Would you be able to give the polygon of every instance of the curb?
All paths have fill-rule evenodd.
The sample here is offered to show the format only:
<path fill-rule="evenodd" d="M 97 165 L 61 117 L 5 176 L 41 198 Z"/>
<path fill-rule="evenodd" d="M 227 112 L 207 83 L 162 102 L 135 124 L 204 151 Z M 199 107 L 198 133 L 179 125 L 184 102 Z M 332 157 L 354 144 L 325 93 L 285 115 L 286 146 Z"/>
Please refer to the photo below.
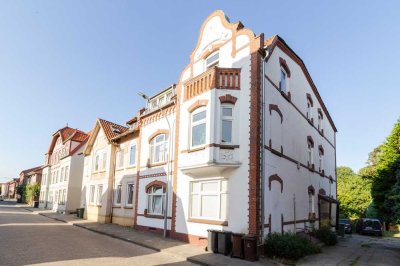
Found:
<path fill-rule="evenodd" d="M 110 237 L 116 239 L 120 240 L 133 244 L 146 248 L 150 249 L 157 252 L 163 252 L 166 254 L 171 254 L 168 252 L 166 252 L 161 249 L 153 247 L 154 246 L 147 245 L 141 242 L 138 242 L 131 239 L 117 236 L 104 232 L 94 229 L 86 227 L 85 226 L 78 223 L 69 222 L 58 218 L 48 216 L 42 213 L 37 212 L 36 214 L 40 215 L 47 218 L 69 224 L 73 226 L 87 230 L 98 234 Z M 182 257 L 181 258 L 189 262 L 200 265 L 206 266 L 210 266 L 213 264 L 210 264 L 193 259 L 189 257 L 185 257 L 174 254 L 171 255 Z M 27 209 L 25 209 L 31 212 L 35 212 L 34 211 Z"/>

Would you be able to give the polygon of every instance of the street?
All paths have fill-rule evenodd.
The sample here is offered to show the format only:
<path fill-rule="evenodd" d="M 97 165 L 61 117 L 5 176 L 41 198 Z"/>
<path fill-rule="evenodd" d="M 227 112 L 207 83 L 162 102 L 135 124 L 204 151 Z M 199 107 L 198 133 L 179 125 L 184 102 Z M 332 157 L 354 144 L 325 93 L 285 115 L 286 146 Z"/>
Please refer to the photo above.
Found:
<path fill-rule="evenodd" d="M 30 212 L 21 208 L 16 207 L 14 202 L 9 202 L 5 201 L 0 203 L 0 265 L 28 265 L 32 264 L 39 265 L 161 265 L 165 264 L 172 265 L 192 265 L 181 258 L 154 251 L 137 245 L 95 233 L 41 216 Z"/>

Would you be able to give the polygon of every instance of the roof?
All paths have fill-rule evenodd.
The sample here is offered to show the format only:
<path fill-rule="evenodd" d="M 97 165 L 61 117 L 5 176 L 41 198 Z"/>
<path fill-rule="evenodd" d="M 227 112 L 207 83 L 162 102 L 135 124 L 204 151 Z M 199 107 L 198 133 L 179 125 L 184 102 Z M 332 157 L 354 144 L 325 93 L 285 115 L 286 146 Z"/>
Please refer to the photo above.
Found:
<path fill-rule="evenodd" d="M 124 126 L 99 118 L 98 120 L 100 125 L 102 128 L 108 140 L 109 141 L 110 141 L 114 138 L 122 133 L 123 133 L 128 130 L 128 128 Z"/>
<path fill-rule="evenodd" d="M 64 143 L 69 140 L 75 141 L 78 142 L 83 142 L 87 139 L 89 135 L 86 133 L 78 129 L 75 129 L 67 126 L 58 130 L 52 135 L 53 137 L 48 150 L 48 153 L 51 153 L 56 143 L 57 137 L 61 137 L 62 142 Z"/>
<path fill-rule="evenodd" d="M 122 138 L 122 137 L 130 135 L 135 133 L 139 131 L 139 128 L 137 127 L 133 128 L 130 128 L 126 131 L 125 132 L 120 134 L 113 138 L 112 139 L 113 142 L 115 142 Z"/>
<path fill-rule="evenodd" d="M 312 79 L 303 61 L 287 44 L 279 35 L 273 35 L 264 41 L 264 46 L 266 46 L 271 52 L 277 46 L 281 47 L 279 48 L 284 48 L 283 51 L 297 63 L 299 64 L 302 69 L 304 74 L 310 85 L 321 107 L 329 121 L 334 131 L 337 132 L 337 129 L 324 103 L 319 93 L 317 88 Z"/>
<path fill-rule="evenodd" d="M 34 171 L 41 170 L 42 166 L 36 166 L 38 167 L 29 168 L 31 169 L 22 170 L 20 174 L 26 175 L 27 174 Z"/>

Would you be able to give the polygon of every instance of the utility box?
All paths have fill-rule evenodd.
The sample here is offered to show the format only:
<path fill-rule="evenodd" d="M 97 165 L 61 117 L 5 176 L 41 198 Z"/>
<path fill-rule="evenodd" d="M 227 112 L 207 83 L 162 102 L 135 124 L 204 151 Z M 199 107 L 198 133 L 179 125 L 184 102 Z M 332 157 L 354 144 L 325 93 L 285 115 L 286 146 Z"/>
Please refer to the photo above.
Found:
<path fill-rule="evenodd" d="M 243 238 L 244 234 L 234 233 L 233 232 L 231 237 L 232 243 L 232 250 L 231 257 L 234 257 L 243 259 L 244 257 L 244 247 Z"/>
<path fill-rule="evenodd" d="M 226 255 L 230 254 L 232 246 L 231 239 L 232 232 L 228 231 L 222 231 L 218 232 L 218 253 L 220 253 Z"/>
<path fill-rule="evenodd" d="M 244 237 L 243 235 L 244 247 L 244 256 L 245 260 L 252 261 L 256 261 L 258 260 L 257 249 L 257 237 L 253 235 L 245 235 Z"/>

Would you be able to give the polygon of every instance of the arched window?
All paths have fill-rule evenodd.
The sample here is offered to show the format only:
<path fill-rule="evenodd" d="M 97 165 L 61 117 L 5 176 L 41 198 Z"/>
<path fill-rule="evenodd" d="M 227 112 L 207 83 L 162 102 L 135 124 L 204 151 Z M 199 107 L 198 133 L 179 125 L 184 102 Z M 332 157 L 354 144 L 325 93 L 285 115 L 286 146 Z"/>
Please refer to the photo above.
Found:
<path fill-rule="evenodd" d="M 204 145 L 206 140 L 206 123 L 207 113 L 206 108 L 207 107 L 203 106 L 194 110 L 191 114 L 191 139 L 190 144 L 191 148 L 199 146 Z"/>
<path fill-rule="evenodd" d="M 165 134 L 160 134 L 156 136 L 150 141 L 150 157 L 151 163 L 159 163 L 164 162 L 166 161 L 167 139 L 167 135 Z"/>
<path fill-rule="evenodd" d="M 312 167 L 313 165 L 313 153 L 314 143 L 311 137 L 309 136 L 307 139 L 307 161 L 308 167 Z"/>
<path fill-rule="evenodd" d="M 165 186 L 163 186 L 159 184 L 155 184 L 147 188 L 146 191 L 148 199 L 147 206 L 147 213 L 149 214 L 158 215 L 162 215 L 164 214 L 165 204 Z"/>
<path fill-rule="evenodd" d="M 318 129 L 319 131 L 323 131 L 322 124 L 323 116 L 322 112 L 320 108 L 318 108 Z"/>
<path fill-rule="evenodd" d="M 319 172 L 321 172 L 322 174 L 323 170 L 323 164 L 324 150 L 322 146 L 323 145 L 319 145 L 319 150 L 318 148 L 319 152 Z"/>

